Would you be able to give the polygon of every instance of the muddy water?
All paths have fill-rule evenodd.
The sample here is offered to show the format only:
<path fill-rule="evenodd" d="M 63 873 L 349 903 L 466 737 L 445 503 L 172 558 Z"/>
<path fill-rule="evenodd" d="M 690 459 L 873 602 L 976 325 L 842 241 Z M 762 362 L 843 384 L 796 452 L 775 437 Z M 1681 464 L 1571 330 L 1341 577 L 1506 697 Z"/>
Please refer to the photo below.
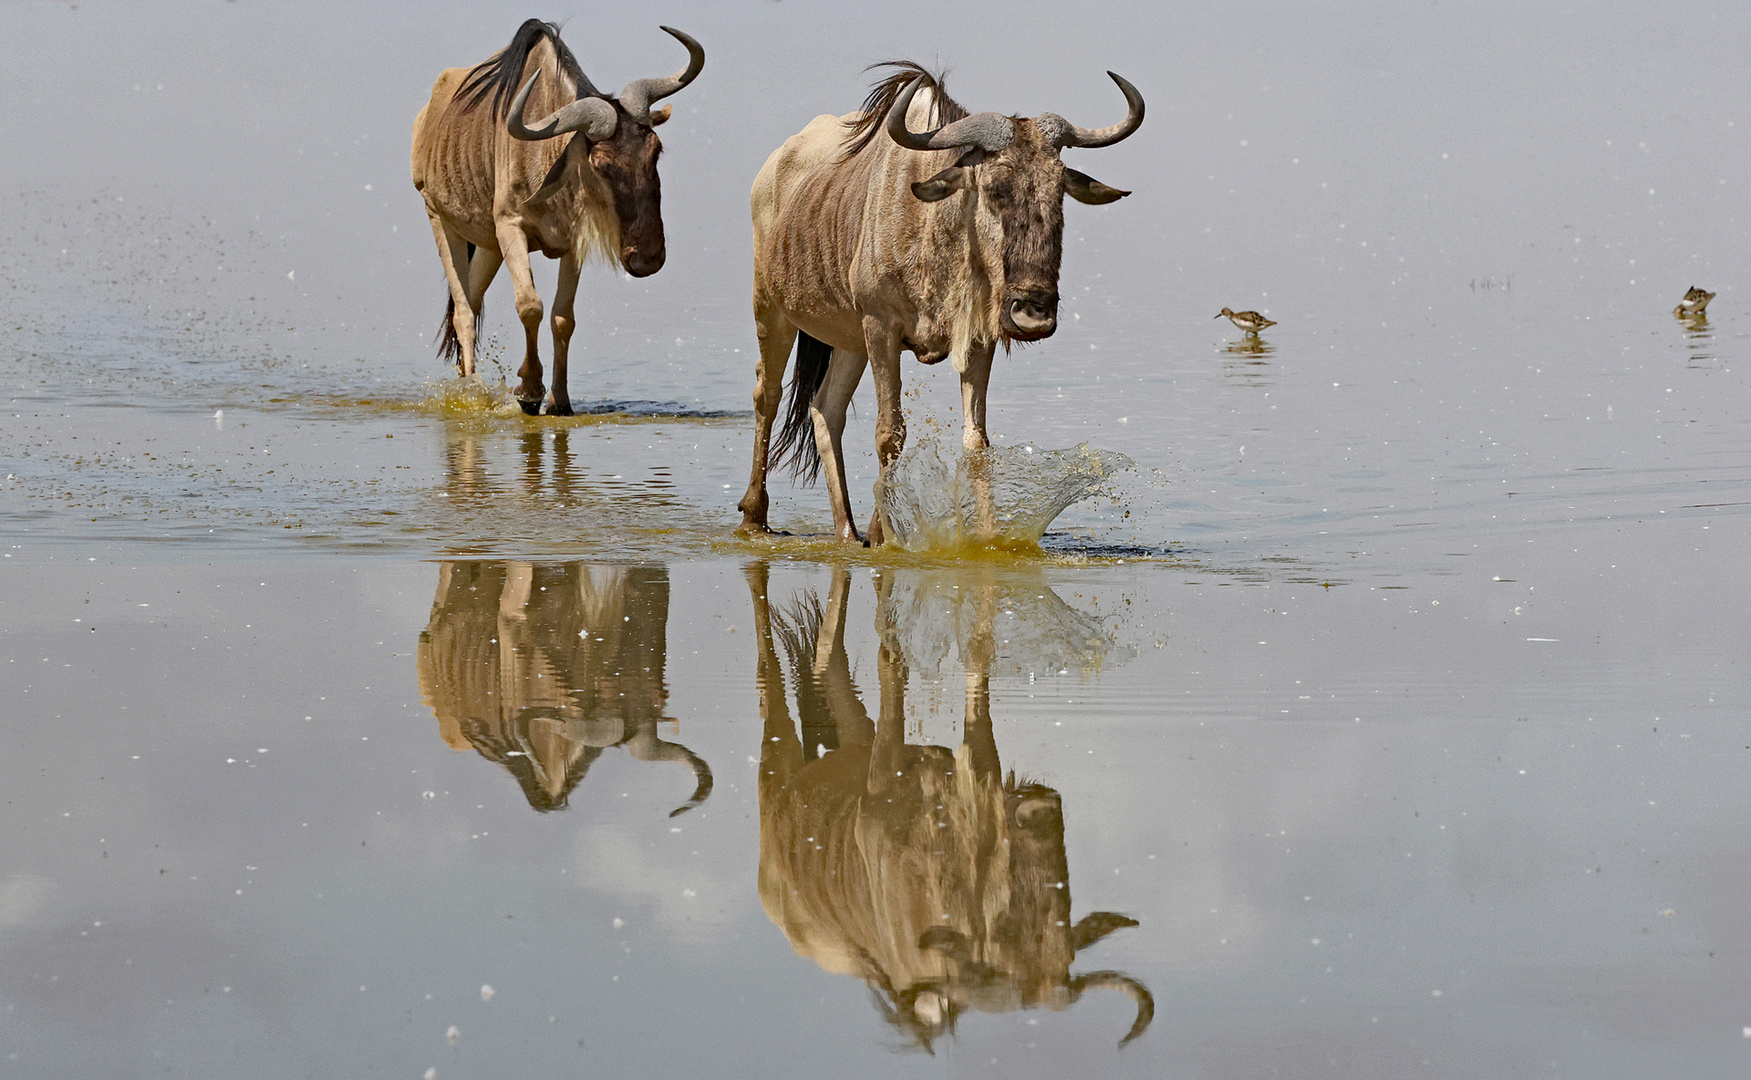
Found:
<path fill-rule="evenodd" d="M 1712 6 L 1543 13 L 1470 6 L 1323 12 L 905 5 L 882 13 L 794 3 L 578 14 L 567 36 L 604 85 L 675 69 L 663 20 L 703 40 L 709 64 L 663 131 L 668 267 L 639 282 L 593 267 L 580 294 L 571 420 L 522 417 L 497 388 L 518 347 L 507 286 L 490 294 L 482 390 L 452 386 L 430 352 L 444 290 L 405 162 L 407 129 L 438 69 L 484 57 L 530 12 L 496 5 L 262 8 L 248 4 L 135 6 L 88 2 L 0 7 L 10 257 L 0 268 L 0 1076 L 1012 1075 L 1732 1077 L 1751 1062 L 1751 857 L 1747 369 L 1744 15 Z M 774 488 L 775 540 L 731 538 L 746 470 L 751 363 L 745 187 L 767 152 L 818 112 L 852 109 L 872 60 L 940 57 L 968 105 L 1110 123 L 1119 103 L 1102 70 L 1130 77 L 1150 100 L 1142 132 L 1072 164 L 1135 194 L 1114 206 L 1068 208 L 1059 334 L 998 360 L 990 413 L 1000 447 L 1093 451 L 1136 462 L 1054 522 L 1037 552 L 871 553 L 833 545 L 819 489 Z M 956 443 L 953 380 L 910 367 L 905 402 L 916 443 Z M 871 506 L 873 404 L 847 430 L 860 517 Z M 1257 339 L 1211 317 L 1224 305 L 1277 320 Z M 1702 320 L 1669 313 L 1691 284 L 1719 292 Z M 992 36 L 1017 17 L 1049 34 Z"/>

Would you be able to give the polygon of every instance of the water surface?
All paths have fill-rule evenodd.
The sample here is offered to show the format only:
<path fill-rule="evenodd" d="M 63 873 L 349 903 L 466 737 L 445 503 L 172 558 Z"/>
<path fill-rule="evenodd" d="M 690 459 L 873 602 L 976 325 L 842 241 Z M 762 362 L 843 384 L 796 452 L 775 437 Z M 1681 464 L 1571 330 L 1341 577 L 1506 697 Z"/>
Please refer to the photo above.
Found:
<path fill-rule="evenodd" d="M 1531 11 L 1485 5 L 1148 9 L 743 3 L 575 13 L 566 35 L 601 84 L 671 71 L 680 61 L 659 20 L 698 36 L 709 63 L 661 133 L 669 265 L 639 282 L 592 267 L 580 292 L 571 419 L 522 417 L 497 389 L 519 338 L 506 285 L 489 294 L 482 391 L 454 387 L 431 351 L 444 288 L 406 162 L 407 129 L 439 69 L 484 58 L 531 12 L 511 7 L 83 3 L 0 8 L 13 255 L 0 269 L 0 762 L 0 1074 L 27 1077 L 659 1074 L 1736 1077 L 1751 1059 L 1751 852 L 1747 393 L 1744 14 L 1714 5 Z M 774 486 L 775 539 L 736 540 L 753 387 L 745 190 L 763 157 L 816 113 L 854 108 L 870 63 L 902 55 L 943 63 L 969 106 L 1107 124 L 1119 114 L 1106 68 L 1132 79 L 1150 102 L 1140 134 L 1070 163 L 1135 195 L 1107 207 L 1068 207 L 1059 333 L 998 360 L 990 427 L 1007 454 L 1087 447 L 1136 462 L 1055 520 L 1038 551 L 868 552 L 832 544 L 821 490 Z M 953 379 L 917 365 L 905 370 L 908 419 L 918 445 L 956 444 Z M 873 400 L 846 432 L 859 516 L 873 498 Z M 1278 320 L 1254 339 L 1211 317 L 1224 305 Z M 1719 291 L 1704 320 L 1670 314 L 1689 285 Z"/>

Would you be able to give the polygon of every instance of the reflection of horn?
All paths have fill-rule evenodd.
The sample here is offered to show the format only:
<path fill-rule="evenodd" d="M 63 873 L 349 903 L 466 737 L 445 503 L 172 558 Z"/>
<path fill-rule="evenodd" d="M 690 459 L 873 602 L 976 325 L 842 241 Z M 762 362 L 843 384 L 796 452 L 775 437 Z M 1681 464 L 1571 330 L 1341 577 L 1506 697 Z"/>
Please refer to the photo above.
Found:
<path fill-rule="evenodd" d="M 675 817 L 703 803 L 713 791 L 714 781 L 709 765 L 701 758 L 685 746 L 657 738 L 653 732 L 641 733 L 626 743 L 628 751 L 638 760 L 659 762 L 680 761 L 688 765 L 696 779 L 696 788 L 687 802 L 670 813 L 669 817 Z"/>
<path fill-rule="evenodd" d="M 1092 913 L 1079 920 L 1071 930 L 1071 946 L 1073 951 L 1078 953 L 1083 949 L 1103 939 L 1117 930 L 1140 925 L 1136 919 L 1120 914 L 1102 911 Z"/>
<path fill-rule="evenodd" d="M 1114 971 L 1099 971 L 1073 977 L 1070 982 L 1071 1001 L 1079 1000 L 1084 991 L 1093 988 L 1117 988 L 1133 999 L 1137 1007 L 1136 1017 L 1130 1029 L 1118 1044 L 1121 1048 L 1138 1037 L 1149 1027 L 1154 1015 L 1154 998 L 1148 989 L 1135 979 Z"/>

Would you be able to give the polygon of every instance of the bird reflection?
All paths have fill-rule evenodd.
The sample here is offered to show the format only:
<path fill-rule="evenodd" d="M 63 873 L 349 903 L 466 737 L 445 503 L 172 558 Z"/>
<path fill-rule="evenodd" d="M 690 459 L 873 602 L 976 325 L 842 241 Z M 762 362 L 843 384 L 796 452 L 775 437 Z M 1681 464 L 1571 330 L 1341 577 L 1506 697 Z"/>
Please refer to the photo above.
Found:
<path fill-rule="evenodd" d="M 1240 340 L 1227 343 L 1223 349 L 1227 355 L 1222 362 L 1225 377 L 1241 380 L 1244 385 L 1259 386 L 1269 385 L 1268 378 L 1272 366 L 1269 359 L 1276 350 L 1275 346 L 1253 334 L 1243 335 Z"/>
<path fill-rule="evenodd" d="M 713 786 L 709 765 L 684 746 L 661 739 L 656 731 L 666 702 L 665 661 L 669 589 L 666 568 L 575 563 L 548 565 L 509 561 L 440 563 L 439 582 L 429 621 L 419 640 L 417 666 L 422 698 L 438 719 L 441 738 L 454 749 L 472 749 L 504 767 L 517 781 L 532 808 L 544 812 L 561 809 L 596 759 L 609 747 L 622 746 L 639 761 L 684 762 L 695 778 L 694 794 L 671 817 L 703 802 Z"/>
<path fill-rule="evenodd" d="M 1699 311 L 1694 314 L 1679 314 L 1676 319 L 1684 328 L 1691 367 L 1707 365 L 1715 359 L 1713 339 L 1714 333 L 1705 311 Z"/>
<path fill-rule="evenodd" d="M 1105 641 L 1038 580 L 1006 593 L 994 577 L 973 572 L 934 582 L 922 571 L 886 570 L 876 573 L 878 710 L 872 720 L 853 677 L 844 634 L 852 574 L 835 567 L 825 605 L 809 590 L 782 606 L 770 602 L 768 565 L 756 562 L 748 570 L 758 647 L 757 680 L 763 726 L 759 789 L 760 833 L 759 890 L 765 911 L 800 953 L 829 971 L 863 978 L 880 1015 L 917 1047 L 929 1051 L 964 1011 L 1000 1012 L 1039 1007 L 1066 1009 L 1092 988 L 1116 988 L 1136 1001 L 1136 1017 L 1120 1046 L 1140 1036 L 1153 1018 L 1153 998 L 1141 982 L 1114 971 L 1070 972 L 1078 952 L 1136 920 L 1100 911 L 1072 923 L 1061 801 L 1057 791 L 1036 781 L 1003 774 L 992 728 L 989 681 L 1002 644 L 994 631 L 999 615 L 1015 616 L 1021 596 L 1065 609 L 1053 617 L 1069 636 L 1052 662 L 1071 652 L 1098 653 Z M 955 749 L 905 740 L 908 655 L 929 660 L 952 641 L 965 671 L 963 739 Z M 796 716 L 783 681 L 784 660 L 790 668 Z"/>

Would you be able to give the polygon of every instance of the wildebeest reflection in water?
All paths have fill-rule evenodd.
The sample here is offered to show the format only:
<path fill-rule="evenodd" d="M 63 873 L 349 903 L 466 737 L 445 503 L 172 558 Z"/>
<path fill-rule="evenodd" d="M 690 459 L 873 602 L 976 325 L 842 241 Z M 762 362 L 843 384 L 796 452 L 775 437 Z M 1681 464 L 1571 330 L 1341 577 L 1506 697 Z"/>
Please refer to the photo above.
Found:
<path fill-rule="evenodd" d="M 471 748 L 505 767 L 517 780 L 532 807 L 544 812 L 562 808 L 596 759 L 609 747 L 622 746 L 639 761 L 684 762 L 696 778 L 693 794 L 671 817 L 702 803 L 711 792 L 713 780 L 708 764 L 683 745 L 661 739 L 656 732 L 666 701 L 664 669 L 669 591 L 666 568 L 572 563 L 552 565 L 511 562 L 449 562 L 440 565 L 440 579 L 428 626 L 420 638 L 417 662 L 422 698 L 438 719 L 443 740 L 456 749 Z"/>
<path fill-rule="evenodd" d="M 1000 1012 L 1037 1007 L 1065 1009 L 1093 987 L 1115 987 L 1135 999 L 1138 1013 L 1121 1046 L 1142 1034 L 1153 1018 L 1153 997 L 1140 982 L 1114 971 L 1071 974 L 1077 952 L 1136 920 L 1109 912 L 1094 912 L 1072 924 L 1060 796 L 1046 785 L 1002 774 L 990 716 L 989 677 L 996 650 L 992 629 L 999 598 L 995 582 L 958 577 L 954 616 L 966 680 L 963 742 L 954 749 L 905 741 L 906 635 L 918 628 L 893 597 L 920 589 L 895 587 L 904 571 L 882 571 L 877 578 L 879 712 L 873 723 L 853 682 L 844 636 L 850 572 L 836 567 L 825 607 L 810 593 L 784 609 L 769 603 L 766 564 L 748 569 L 759 652 L 757 675 L 764 726 L 760 770 L 760 897 L 767 913 L 799 952 L 828 970 L 864 978 L 882 1017 L 926 1051 L 967 1010 Z M 780 650 L 789 658 L 798 716 L 793 722 L 783 680 Z"/>

